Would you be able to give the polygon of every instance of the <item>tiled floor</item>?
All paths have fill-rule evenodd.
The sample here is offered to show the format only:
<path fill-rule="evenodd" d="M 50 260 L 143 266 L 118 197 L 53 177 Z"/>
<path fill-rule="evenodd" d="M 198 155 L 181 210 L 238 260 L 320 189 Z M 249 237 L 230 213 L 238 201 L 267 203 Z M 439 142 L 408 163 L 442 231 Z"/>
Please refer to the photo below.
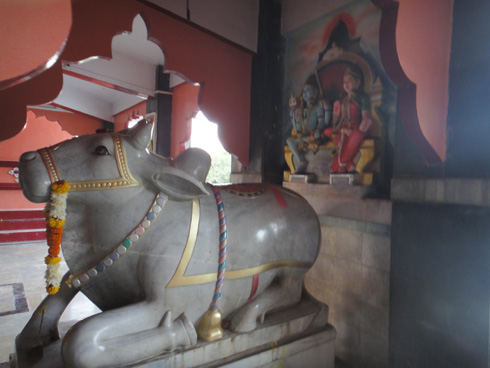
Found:
<path fill-rule="evenodd" d="M 8 367 L 9 355 L 14 352 L 15 348 L 14 342 L 16 337 L 21 331 L 35 309 L 46 295 L 43 278 L 45 269 L 44 258 L 47 253 L 47 246 L 45 242 L 34 242 L 30 243 L 0 244 L 0 367 Z M 60 320 L 61 329 L 66 329 L 77 321 L 99 312 L 99 309 L 84 296 L 80 292 L 70 304 Z M 67 265 L 63 265 L 65 271 Z"/>

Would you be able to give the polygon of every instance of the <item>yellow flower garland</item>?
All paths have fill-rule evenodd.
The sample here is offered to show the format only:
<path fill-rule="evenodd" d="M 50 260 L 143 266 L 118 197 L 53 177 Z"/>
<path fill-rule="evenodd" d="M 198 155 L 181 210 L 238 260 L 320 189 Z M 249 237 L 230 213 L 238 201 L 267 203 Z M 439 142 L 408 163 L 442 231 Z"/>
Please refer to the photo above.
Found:
<path fill-rule="evenodd" d="M 44 213 L 46 220 L 46 236 L 49 249 L 48 256 L 44 257 L 47 268 L 45 275 L 46 283 L 46 291 L 52 295 L 56 294 L 59 290 L 62 277 L 60 270 L 61 257 L 58 256 L 60 251 L 62 237 L 66 216 L 66 205 L 67 195 L 69 188 L 69 184 L 62 180 L 51 185 L 51 196 L 45 207 Z"/>

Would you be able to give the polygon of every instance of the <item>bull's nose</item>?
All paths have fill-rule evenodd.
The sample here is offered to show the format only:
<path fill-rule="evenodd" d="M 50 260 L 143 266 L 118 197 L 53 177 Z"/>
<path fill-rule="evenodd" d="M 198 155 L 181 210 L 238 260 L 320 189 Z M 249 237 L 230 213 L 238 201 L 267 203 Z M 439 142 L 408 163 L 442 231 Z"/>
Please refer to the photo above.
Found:
<path fill-rule="evenodd" d="M 31 151 L 32 152 L 27 152 L 21 155 L 20 160 L 21 161 L 30 161 L 36 158 L 36 153 Z"/>

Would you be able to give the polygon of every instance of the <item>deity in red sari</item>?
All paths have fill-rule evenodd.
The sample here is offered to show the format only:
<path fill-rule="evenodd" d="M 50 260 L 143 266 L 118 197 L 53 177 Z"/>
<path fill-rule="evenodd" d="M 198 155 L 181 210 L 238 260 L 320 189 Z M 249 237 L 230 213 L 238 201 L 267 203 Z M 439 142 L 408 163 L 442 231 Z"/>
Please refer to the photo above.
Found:
<path fill-rule="evenodd" d="M 353 68 L 347 68 L 344 74 L 343 81 L 343 87 L 345 92 L 345 96 L 334 102 L 332 126 L 324 130 L 324 134 L 336 143 L 337 147 L 336 154 L 330 168 L 332 173 L 343 173 L 356 171 L 354 160 L 359 151 L 365 136 L 372 123 L 370 112 L 371 108 L 370 97 L 361 89 L 362 81 L 360 71 Z"/>

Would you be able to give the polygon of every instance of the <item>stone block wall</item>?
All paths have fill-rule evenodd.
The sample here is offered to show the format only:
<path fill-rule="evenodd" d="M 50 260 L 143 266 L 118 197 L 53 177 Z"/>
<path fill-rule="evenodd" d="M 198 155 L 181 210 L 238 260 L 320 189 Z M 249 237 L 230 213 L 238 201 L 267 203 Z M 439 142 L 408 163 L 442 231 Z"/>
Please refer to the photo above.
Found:
<path fill-rule="evenodd" d="M 305 284 L 308 291 L 316 298 L 329 306 L 329 321 L 337 331 L 335 350 L 336 356 L 353 368 L 388 368 L 389 350 L 388 344 L 389 332 L 390 294 L 391 202 L 386 200 L 366 199 L 368 188 L 352 186 L 338 186 L 311 184 L 283 183 L 284 186 L 297 192 L 307 199 L 319 215 L 322 233 L 322 242 L 319 255 L 313 267 L 306 275 Z"/>
<path fill-rule="evenodd" d="M 388 367 L 388 342 L 390 255 L 390 241 L 389 226 L 363 223 L 358 221 L 321 216 L 322 230 L 322 247 L 317 261 L 306 277 L 306 288 L 311 294 L 329 306 L 329 321 L 337 329 L 336 355 L 353 367 L 374 368 Z"/>

